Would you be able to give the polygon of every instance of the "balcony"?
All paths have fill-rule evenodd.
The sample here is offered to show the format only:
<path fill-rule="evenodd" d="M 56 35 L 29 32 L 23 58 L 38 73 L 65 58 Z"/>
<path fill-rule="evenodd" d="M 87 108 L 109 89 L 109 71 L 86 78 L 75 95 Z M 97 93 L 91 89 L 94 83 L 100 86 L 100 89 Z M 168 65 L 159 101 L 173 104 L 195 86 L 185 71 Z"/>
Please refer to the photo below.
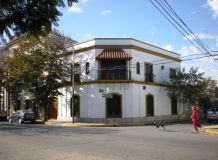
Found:
<path fill-rule="evenodd" d="M 130 77 L 128 76 L 129 74 L 127 73 L 130 73 L 129 70 L 123 71 L 116 71 L 118 70 L 112 71 L 111 70 L 109 71 L 106 70 L 104 71 L 99 70 L 98 73 L 98 80 L 130 80 Z"/>

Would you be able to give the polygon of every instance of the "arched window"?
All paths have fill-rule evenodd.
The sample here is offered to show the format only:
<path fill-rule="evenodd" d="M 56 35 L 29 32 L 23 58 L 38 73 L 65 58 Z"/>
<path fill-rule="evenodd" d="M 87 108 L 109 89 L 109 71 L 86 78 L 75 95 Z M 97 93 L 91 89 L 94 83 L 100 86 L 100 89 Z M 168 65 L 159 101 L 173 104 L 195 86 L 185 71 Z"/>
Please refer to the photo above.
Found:
<path fill-rule="evenodd" d="M 153 95 L 147 95 L 146 98 L 146 103 L 147 101 L 146 106 L 147 116 L 149 117 L 150 116 L 154 116 L 154 99 Z"/>
<path fill-rule="evenodd" d="M 139 74 L 140 74 L 140 63 L 138 61 L 136 64 L 136 73 Z"/>
<path fill-rule="evenodd" d="M 112 94 L 112 97 L 110 97 L 106 98 L 106 109 L 107 113 L 106 113 L 107 118 L 121 118 L 122 106 L 122 100 L 121 95 L 116 94 Z"/>
<path fill-rule="evenodd" d="M 86 74 L 86 75 L 90 73 L 90 63 L 88 62 L 86 62 L 86 72 L 85 70 Z"/>
<path fill-rule="evenodd" d="M 177 115 L 177 101 L 176 97 L 171 97 L 171 111 L 172 115 Z"/>

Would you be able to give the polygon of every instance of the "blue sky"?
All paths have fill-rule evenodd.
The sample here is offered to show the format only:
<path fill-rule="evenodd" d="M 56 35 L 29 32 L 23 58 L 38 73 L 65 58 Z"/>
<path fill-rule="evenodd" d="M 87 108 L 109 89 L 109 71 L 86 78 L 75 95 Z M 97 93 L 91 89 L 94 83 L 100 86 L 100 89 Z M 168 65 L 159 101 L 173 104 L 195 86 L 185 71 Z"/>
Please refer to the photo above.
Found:
<path fill-rule="evenodd" d="M 78 41 L 82 41 L 96 37 L 103 37 L 134 38 L 160 47 L 180 53 L 182 56 L 187 55 L 200 53 L 193 45 L 182 36 L 152 4 L 147 0 L 81 0 L 70 8 L 59 9 L 64 14 L 60 19 L 58 29 L 63 33 Z M 167 0 L 169 4 L 173 7 L 178 14 L 198 37 L 213 50 L 218 50 L 218 0 Z M 205 58 L 196 60 L 183 62 L 181 66 L 189 69 L 191 66 L 198 67 L 201 72 L 205 72 L 207 76 L 217 79 L 218 75 L 218 62 L 214 62 L 212 58 Z"/>

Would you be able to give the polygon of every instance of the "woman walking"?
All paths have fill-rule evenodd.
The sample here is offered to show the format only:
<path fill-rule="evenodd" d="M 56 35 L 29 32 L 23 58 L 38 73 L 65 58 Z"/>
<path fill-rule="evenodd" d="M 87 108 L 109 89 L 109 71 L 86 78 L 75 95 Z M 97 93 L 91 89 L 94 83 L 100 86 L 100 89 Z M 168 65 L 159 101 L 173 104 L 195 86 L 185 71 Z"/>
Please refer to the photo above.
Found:
<path fill-rule="evenodd" d="M 196 107 L 194 106 L 192 106 L 192 116 L 191 117 L 194 131 L 194 133 L 198 133 L 198 130 L 197 126 L 198 124 L 199 114 Z"/>

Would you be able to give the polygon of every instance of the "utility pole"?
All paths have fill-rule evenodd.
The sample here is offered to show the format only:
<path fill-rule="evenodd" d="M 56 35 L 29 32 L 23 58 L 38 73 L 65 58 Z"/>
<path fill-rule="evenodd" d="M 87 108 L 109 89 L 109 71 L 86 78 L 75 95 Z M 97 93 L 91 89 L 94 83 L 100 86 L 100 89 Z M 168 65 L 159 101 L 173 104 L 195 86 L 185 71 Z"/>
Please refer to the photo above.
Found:
<path fill-rule="evenodd" d="M 73 53 L 73 58 L 71 66 L 71 74 L 72 78 L 71 76 L 72 82 L 72 103 L 71 101 L 72 105 L 71 103 L 72 111 L 72 122 L 74 125 L 74 47 L 72 51 Z"/>

